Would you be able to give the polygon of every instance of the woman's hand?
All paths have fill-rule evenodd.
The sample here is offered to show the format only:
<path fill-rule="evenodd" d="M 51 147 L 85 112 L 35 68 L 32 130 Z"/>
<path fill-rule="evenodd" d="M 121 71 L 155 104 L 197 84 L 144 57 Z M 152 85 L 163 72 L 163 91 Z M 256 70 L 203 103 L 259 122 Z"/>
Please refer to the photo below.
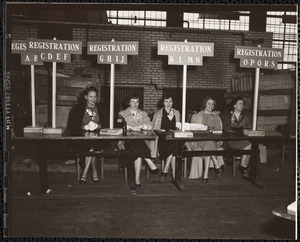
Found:
<path fill-rule="evenodd" d="M 118 151 L 125 150 L 124 141 L 118 141 L 117 145 L 117 149 L 120 150 Z"/>
<path fill-rule="evenodd" d="M 85 124 L 84 129 L 89 131 L 93 131 L 97 129 L 99 126 L 98 124 L 92 121 L 91 121 L 86 125 Z"/>
<path fill-rule="evenodd" d="M 132 131 L 136 131 L 147 130 L 147 125 L 143 124 L 135 126 L 133 126 L 131 127 Z"/>
<path fill-rule="evenodd" d="M 148 128 L 146 124 L 143 124 L 135 126 L 127 125 L 127 130 L 128 130 L 131 131 L 129 130 L 135 131 L 148 130 Z"/>

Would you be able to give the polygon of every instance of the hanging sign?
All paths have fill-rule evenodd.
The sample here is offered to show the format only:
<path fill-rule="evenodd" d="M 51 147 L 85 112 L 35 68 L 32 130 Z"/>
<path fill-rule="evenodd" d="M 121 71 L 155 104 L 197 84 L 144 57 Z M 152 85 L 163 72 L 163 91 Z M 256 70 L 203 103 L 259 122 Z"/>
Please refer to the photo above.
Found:
<path fill-rule="evenodd" d="M 176 42 L 158 41 L 158 55 L 168 55 L 168 65 L 187 65 L 202 66 L 203 62 L 203 56 L 214 56 L 214 43 L 189 42 Z"/>
<path fill-rule="evenodd" d="M 97 63 L 100 64 L 127 64 L 127 56 L 130 55 L 138 55 L 138 42 L 132 41 L 133 42 L 117 41 L 107 41 L 103 42 L 88 42 L 87 45 L 87 54 L 92 55 L 97 55 Z"/>
<path fill-rule="evenodd" d="M 11 44 L 11 51 L 13 54 L 16 53 L 21 54 L 21 64 L 24 65 L 43 65 L 43 62 L 40 61 L 38 55 L 35 53 L 29 53 L 27 50 L 27 41 L 25 40 L 13 40 Z"/>
<path fill-rule="evenodd" d="M 82 42 L 80 41 L 55 40 L 32 39 L 28 40 L 27 41 L 27 52 L 33 53 L 37 54 L 40 61 L 49 62 L 57 62 L 70 63 L 71 61 L 71 54 L 81 54 L 82 52 Z"/>
<path fill-rule="evenodd" d="M 42 65 L 42 62 L 58 62 L 71 63 L 71 54 L 82 54 L 82 42 L 80 41 L 51 40 L 32 39 L 25 41 L 12 41 L 11 50 L 12 48 L 12 53 L 21 53 L 21 64 L 26 65 Z"/>
<path fill-rule="evenodd" d="M 253 68 L 273 69 L 277 69 L 277 62 L 283 59 L 283 53 L 282 49 L 270 48 L 253 47 L 241 46 L 235 46 L 235 49 L 234 58 L 239 58 L 240 60 L 240 67 Z"/>

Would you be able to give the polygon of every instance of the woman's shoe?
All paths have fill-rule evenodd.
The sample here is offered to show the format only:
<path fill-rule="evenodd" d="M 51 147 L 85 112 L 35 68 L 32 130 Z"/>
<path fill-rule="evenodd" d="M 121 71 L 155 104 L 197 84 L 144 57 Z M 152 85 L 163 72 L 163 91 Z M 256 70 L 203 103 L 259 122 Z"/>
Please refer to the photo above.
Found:
<path fill-rule="evenodd" d="M 85 177 L 81 177 L 79 181 L 80 184 L 84 185 L 86 183 L 87 179 Z"/>
<path fill-rule="evenodd" d="M 94 183 L 98 183 L 99 182 L 99 178 L 97 177 L 92 177 L 92 179 Z"/>
<path fill-rule="evenodd" d="M 203 178 L 203 183 L 207 183 L 208 182 L 208 178 Z"/>
<path fill-rule="evenodd" d="M 167 177 L 168 173 L 162 172 L 161 177 L 161 178 L 165 179 Z"/>
<path fill-rule="evenodd" d="M 223 174 L 225 172 L 225 168 L 224 165 L 221 165 L 220 169 Z"/>
<path fill-rule="evenodd" d="M 136 184 L 135 183 L 136 187 L 141 187 L 142 184 Z"/>
<path fill-rule="evenodd" d="M 215 168 L 215 173 L 218 175 L 222 173 L 222 172 L 221 168 Z"/>
<path fill-rule="evenodd" d="M 159 170 L 157 167 L 156 169 L 152 170 L 150 168 L 150 173 L 153 174 L 157 174 Z"/>
<path fill-rule="evenodd" d="M 247 167 L 239 166 L 239 168 L 240 172 L 244 175 L 245 174 L 249 172 L 247 171 L 249 171 Z"/>

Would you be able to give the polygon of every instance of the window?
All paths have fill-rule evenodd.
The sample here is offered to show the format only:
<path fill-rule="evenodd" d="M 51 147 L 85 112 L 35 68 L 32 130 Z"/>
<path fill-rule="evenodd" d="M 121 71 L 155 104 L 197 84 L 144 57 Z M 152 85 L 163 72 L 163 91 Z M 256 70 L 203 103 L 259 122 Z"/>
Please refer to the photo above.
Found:
<path fill-rule="evenodd" d="M 140 26 L 153 26 L 166 27 L 166 12 L 162 11 L 107 11 L 108 19 L 109 22 L 113 24 L 125 25 Z"/>
<path fill-rule="evenodd" d="M 290 69 L 295 70 L 296 66 L 297 58 L 297 17 L 296 12 L 286 12 L 279 11 L 275 12 L 267 12 L 267 19 L 266 32 L 273 32 L 273 48 L 278 48 L 283 49 L 284 58 L 282 62 L 278 64 L 278 69 Z"/>
<path fill-rule="evenodd" d="M 207 29 L 226 30 L 230 30 L 249 31 L 249 12 L 245 11 L 241 12 L 221 13 L 184 13 L 184 28 L 192 28 Z"/>

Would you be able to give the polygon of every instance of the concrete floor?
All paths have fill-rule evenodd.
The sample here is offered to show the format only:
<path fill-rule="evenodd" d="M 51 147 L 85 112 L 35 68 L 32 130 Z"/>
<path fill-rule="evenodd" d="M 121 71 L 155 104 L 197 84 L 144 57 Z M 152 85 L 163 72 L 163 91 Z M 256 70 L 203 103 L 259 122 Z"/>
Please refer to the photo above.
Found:
<path fill-rule="evenodd" d="M 227 164 L 225 173 L 218 179 L 211 169 L 209 182 L 205 184 L 200 180 L 183 179 L 187 191 L 180 193 L 169 180 L 162 182 L 159 174 L 150 176 L 148 180 L 142 172 L 142 187 L 137 189 L 137 194 L 133 196 L 124 180 L 122 174 L 117 174 L 116 165 L 106 162 L 105 179 L 96 185 L 90 179 L 84 186 L 77 183 L 72 161 L 64 162 L 50 162 L 49 169 L 49 179 L 53 192 L 47 195 L 38 196 L 39 180 L 35 162 L 16 155 L 13 159 L 11 177 L 10 216 L 9 231 L 12 237 L 23 237 L 116 238 L 147 238 L 226 239 L 295 239 L 295 222 L 272 215 L 272 210 L 282 205 L 286 206 L 295 200 L 295 172 L 293 160 L 287 160 L 284 172 L 277 169 L 270 156 L 267 163 L 262 164 L 261 181 L 264 185 L 264 189 L 258 189 L 244 180 L 239 173 L 236 179 L 231 178 L 231 166 Z"/>

